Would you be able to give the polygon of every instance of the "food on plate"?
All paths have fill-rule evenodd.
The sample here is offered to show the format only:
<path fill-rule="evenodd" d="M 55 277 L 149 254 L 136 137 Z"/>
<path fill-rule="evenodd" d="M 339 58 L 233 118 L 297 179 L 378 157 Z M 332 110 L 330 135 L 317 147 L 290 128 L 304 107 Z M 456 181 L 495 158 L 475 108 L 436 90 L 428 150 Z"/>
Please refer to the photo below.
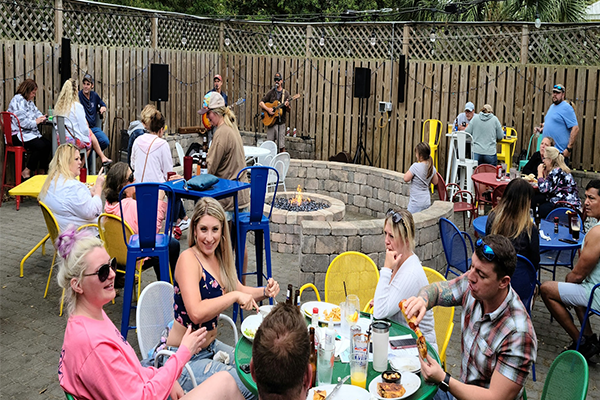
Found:
<path fill-rule="evenodd" d="M 399 372 L 388 370 L 389 371 L 385 371 L 382 375 L 382 380 L 383 378 L 384 382 L 391 383 L 397 383 L 401 378 L 401 376 Z"/>
<path fill-rule="evenodd" d="M 426 341 L 421 331 L 416 322 L 416 316 L 414 316 L 409 319 L 407 316 L 406 311 L 405 300 L 403 300 L 398 304 L 410 328 L 416 333 L 417 337 L 417 346 L 420 356 L 423 360 L 427 360 L 427 348 Z"/>
<path fill-rule="evenodd" d="M 406 392 L 406 390 L 401 383 L 395 383 L 377 382 L 377 391 L 379 396 L 383 398 L 395 398 L 402 397 Z"/>
<path fill-rule="evenodd" d="M 93 188 L 95 184 L 96 183 L 89 182 L 85 182 L 86 187 L 89 189 Z"/>
<path fill-rule="evenodd" d="M 536 182 L 537 180 L 536 176 L 534 174 L 531 174 L 527 175 L 523 175 L 522 178 L 529 182 Z"/>
<path fill-rule="evenodd" d="M 313 400 L 323 400 L 326 398 L 327 392 L 324 390 L 317 390 L 315 389 L 313 393 Z"/>
<path fill-rule="evenodd" d="M 335 307 L 328 312 L 326 309 L 324 312 L 324 320 L 326 321 L 339 322 L 341 321 L 341 308 L 339 307 Z"/>
<path fill-rule="evenodd" d="M 244 330 L 244 334 L 249 338 L 254 338 L 256 333 L 257 329 L 253 329 L 247 328 Z"/>

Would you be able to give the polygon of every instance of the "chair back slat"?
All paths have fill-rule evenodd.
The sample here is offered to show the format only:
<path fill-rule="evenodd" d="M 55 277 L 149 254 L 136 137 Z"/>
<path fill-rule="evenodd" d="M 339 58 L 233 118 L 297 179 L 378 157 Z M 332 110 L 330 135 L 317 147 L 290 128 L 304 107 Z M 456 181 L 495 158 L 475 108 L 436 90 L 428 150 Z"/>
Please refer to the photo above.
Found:
<path fill-rule="evenodd" d="M 468 254 L 465 240 L 461 231 L 452 222 L 445 218 L 440 218 L 439 222 L 440 234 L 441 239 L 448 266 L 446 277 L 451 266 L 463 273 L 467 271 L 469 264 L 470 254 Z"/>
<path fill-rule="evenodd" d="M 541 397 L 542 400 L 548 399 L 575 400 L 584 400 L 587 396 L 589 377 L 589 369 L 588 364 L 583 356 L 578 352 L 574 350 L 568 350 L 558 355 L 558 356 L 553 362 L 548 372 Z"/>
<path fill-rule="evenodd" d="M 22 131 L 19 119 L 14 113 L 5 111 L 0 113 L 2 117 L 2 124 L 5 143 L 9 146 L 16 146 L 13 144 L 12 135 L 13 129 L 12 118 L 14 118 L 16 122 L 15 128 L 17 128 L 19 132 L 21 143 L 24 143 Z"/>
<path fill-rule="evenodd" d="M 439 172 L 436 172 L 437 178 L 438 178 L 438 182 L 436 186 L 438 193 L 439 199 L 442 201 L 447 201 L 448 199 L 446 184 Z"/>
<path fill-rule="evenodd" d="M 127 261 L 127 247 L 126 245 L 133 234 L 133 230 L 126 221 L 124 222 L 126 235 L 124 239 L 122 232 L 122 221 L 120 217 L 112 214 L 102 213 L 98 219 L 98 226 L 100 237 L 104 245 L 104 247 L 110 256 L 116 258 L 118 265 L 125 266 Z"/>
<path fill-rule="evenodd" d="M 150 352 L 160 340 L 162 332 L 173 319 L 173 299 L 174 291 L 173 287 L 169 282 L 159 281 L 150 284 L 144 289 L 138 301 L 136 313 L 136 321 L 138 342 L 142 358 L 147 358 Z"/>
<path fill-rule="evenodd" d="M 511 279 L 511 285 L 525 306 L 529 314 L 531 314 L 531 302 L 537 282 L 537 273 L 530 260 L 523 256 L 517 254 L 517 263 L 516 268 Z"/>
<path fill-rule="evenodd" d="M 54 246 L 59 234 L 60 230 L 58 223 L 51 210 L 42 201 L 38 201 L 41 208 L 42 212 L 51 240 Z"/>
<path fill-rule="evenodd" d="M 247 174 L 247 170 L 250 170 L 251 183 L 250 202 L 250 223 L 258 223 L 262 221 L 263 215 L 268 181 L 271 174 L 275 175 L 277 184 L 279 181 L 279 173 L 275 168 L 267 166 L 256 165 L 243 168 L 237 175 L 236 180 L 242 179 Z M 270 219 L 273 206 L 276 196 L 278 185 L 275 185 L 275 190 L 271 202 L 271 206 L 268 217 Z"/>

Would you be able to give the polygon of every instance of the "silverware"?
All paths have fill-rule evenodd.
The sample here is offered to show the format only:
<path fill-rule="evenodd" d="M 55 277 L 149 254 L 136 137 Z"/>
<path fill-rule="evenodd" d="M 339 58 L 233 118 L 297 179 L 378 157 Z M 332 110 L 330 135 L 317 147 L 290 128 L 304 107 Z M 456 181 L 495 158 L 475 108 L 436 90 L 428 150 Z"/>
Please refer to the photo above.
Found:
<path fill-rule="evenodd" d="M 349 375 L 343 378 L 338 377 L 338 382 L 337 384 L 331 392 L 326 396 L 325 400 L 331 400 L 336 392 L 340 389 L 343 384 L 350 378 L 350 375 Z"/>

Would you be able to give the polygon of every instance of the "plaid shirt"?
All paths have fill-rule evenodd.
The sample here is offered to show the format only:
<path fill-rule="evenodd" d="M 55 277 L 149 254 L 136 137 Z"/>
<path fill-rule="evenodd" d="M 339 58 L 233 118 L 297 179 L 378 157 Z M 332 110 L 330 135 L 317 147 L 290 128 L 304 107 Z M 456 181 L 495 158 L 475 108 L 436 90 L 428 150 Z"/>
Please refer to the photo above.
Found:
<path fill-rule="evenodd" d="M 524 306 L 512 288 L 502 303 L 493 313 L 483 314 L 483 305 L 472 296 L 468 288 L 469 282 L 466 274 L 462 275 L 446 283 L 451 290 L 453 299 L 437 304 L 443 306 L 455 306 L 462 305 L 463 309 L 461 318 L 462 350 L 461 381 L 481 387 L 489 387 L 493 372 L 497 370 L 503 375 L 519 385 L 523 386 L 537 354 L 537 339 L 529 316 Z M 517 398 L 521 398 L 521 390 Z"/>

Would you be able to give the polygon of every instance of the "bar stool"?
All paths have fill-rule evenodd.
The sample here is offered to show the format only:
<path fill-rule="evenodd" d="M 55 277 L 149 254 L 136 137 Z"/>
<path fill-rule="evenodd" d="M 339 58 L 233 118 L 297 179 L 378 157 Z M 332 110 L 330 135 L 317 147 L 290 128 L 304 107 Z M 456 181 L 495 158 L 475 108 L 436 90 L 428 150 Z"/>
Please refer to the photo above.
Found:
<path fill-rule="evenodd" d="M 438 170 L 438 147 L 441 135 L 442 129 L 442 123 L 440 120 L 432 119 L 428 119 L 424 121 L 422 129 L 422 137 L 421 141 L 426 142 L 425 137 L 426 132 L 428 132 L 427 138 L 427 143 L 429 144 L 431 151 L 431 156 L 433 160 L 436 170 Z M 431 186 L 431 191 L 433 194 L 434 189 L 433 184 Z"/>
<path fill-rule="evenodd" d="M 459 185 L 461 189 L 472 193 L 473 188 L 471 176 L 472 178 L 473 171 L 477 166 L 477 160 L 473 160 L 472 147 L 471 150 L 470 158 L 466 158 L 466 148 L 467 136 L 472 143 L 472 137 L 470 134 L 463 131 L 457 131 L 456 135 L 458 158 L 454 160 L 452 170 L 450 183 L 456 183 L 459 168 L 464 169 L 464 173 L 461 173 L 461 177 Z"/>
<path fill-rule="evenodd" d="M 517 133 L 515 129 L 510 127 L 505 127 L 505 137 L 503 141 L 501 141 L 501 151 L 497 155 L 498 162 L 504 162 L 507 167 L 506 171 L 510 172 L 512 162 L 512 158 L 514 154 L 516 146 L 517 137 Z"/>
<path fill-rule="evenodd" d="M 17 145 L 13 144 L 12 134 L 11 119 L 13 117 L 15 118 L 19 132 L 21 143 L 24 143 L 22 131 L 19 119 L 14 113 L 8 112 L 1 112 L 2 121 L 5 144 L 5 150 L 3 166 L 1 189 L 0 190 L 0 207 L 1 205 L 5 187 L 11 187 L 18 186 L 21 182 L 22 177 L 21 174 L 23 162 L 23 155 L 27 152 L 23 145 Z M 14 153 L 15 163 L 15 185 L 10 185 L 5 183 L 7 163 L 7 157 L 9 152 Z M 16 196 L 16 209 L 19 210 L 21 200 L 21 196 Z"/>

